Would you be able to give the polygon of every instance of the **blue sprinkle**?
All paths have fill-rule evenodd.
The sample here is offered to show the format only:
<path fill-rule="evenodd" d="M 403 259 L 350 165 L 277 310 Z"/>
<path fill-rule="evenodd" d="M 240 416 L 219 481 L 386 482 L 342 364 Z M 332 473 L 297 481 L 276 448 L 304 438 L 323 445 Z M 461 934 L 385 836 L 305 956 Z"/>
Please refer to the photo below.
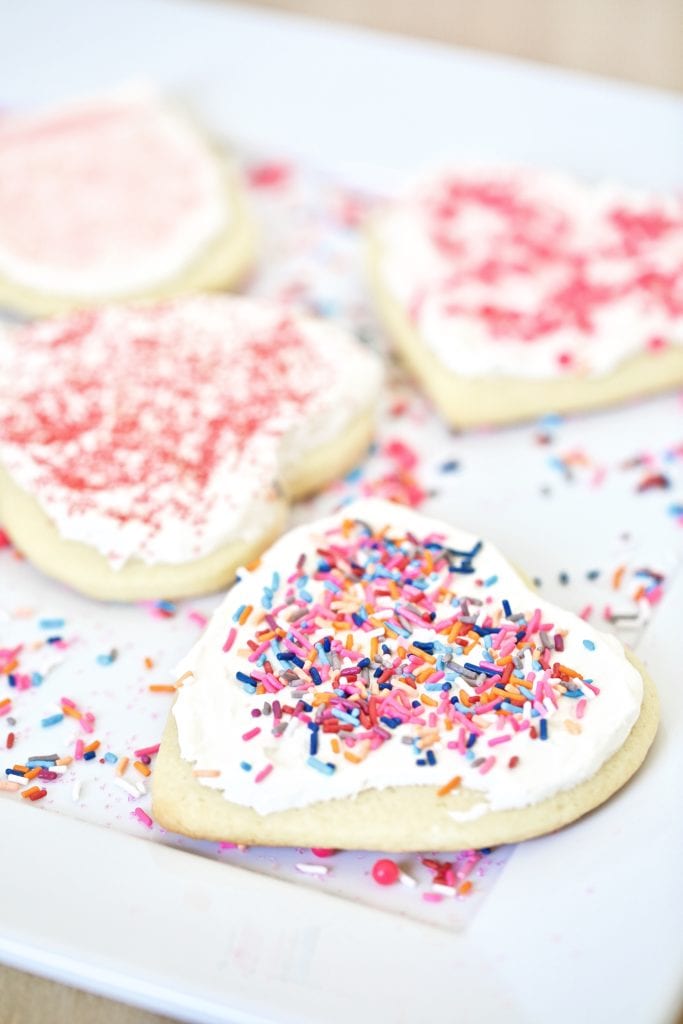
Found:
<path fill-rule="evenodd" d="M 319 672 L 314 666 L 310 666 L 310 674 L 313 681 L 315 685 L 321 685 L 322 681 L 322 678 Z"/>
<path fill-rule="evenodd" d="M 591 651 L 595 650 L 595 644 L 592 640 L 584 639 L 583 641 L 583 645 L 587 650 Z"/>
<path fill-rule="evenodd" d="M 56 713 L 41 720 L 41 726 L 48 727 L 59 723 L 64 720 L 64 715 L 61 713 Z"/>
<path fill-rule="evenodd" d="M 107 654 L 101 654 L 97 655 L 96 660 L 97 663 L 104 666 L 111 664 L 115 660 L 116 656 L 116 651 L 112 651 Z"/>
<path fill-rule="evenodd" d="M 118 763 L 118 756 L 112 752 L 108 752 L 104 754 L 104 759 L 107 763 L 114 764 Z"/>
<path fill-rule="evenodd" d="M 484 581 L 484 586 L 489 587 L 494 585 L 498 580 L 498 575 L 493 575 Z"/>
<path fill-rule="evenodd" d="M 45 618 L 39 620 L 38 624 L 41 629 L 54 630 L 59 630 L 64 628 L 65 624 L 65 620 L 62 618 Z"/>
<path fill-rule="evenodd" d="M 430 766 L 434 766 L 436 763 L 436 758 L 434 753 L 431 749 L 426 752 L 426 757 L 428 762 Z"/>
<path fill-rule="evenodd" d="M 511 606 L 508 600 L 504 599 L 502 602 L 502 606 L 505 616 L 509 618 L 512 613 Z"/>
<path fill-rule="evenodd" d="M 424 766 L 428 763 L 427 762 L 424 758 L 419 758 L 415 762 L 417 766 Z"/>
<path fill-rule="evenodd" d="M 449 473 L 457 471 L 459 468 L 459 462 L 456 460 L 447 460 L 446 462 L 442 463 L 440 467 L 440 471 L 444 473 Z"/>
<path fill-rule="evenodd" d="M 50 644 L 55 644 L 61 642 L 64 638 L 60 635 L 54 635 L 46 638 L 46 642 Z"/>
<path fill-rule="evenodd" d="M 548 734 L 548 726 L 547 719 L 542 718 L 539 724 L 539 731 L 540 739 L 544 741 L 547 740 Z"/>
<path fill-rule="evenodd" d="M 240 671 L 236 671 L 236 677 L 239 681 L 255 687 L 257 686 L 257 680 L 250 676 Z"/>
<path fill-rule="evenodd" d="M 314 758 L 318 751 L 318 744 L 319 740 L 317 731 L 313 731 L 310 736 L 309 747 L 309 755 Z"/>
<path fill-rule="evenodd" d="M 30 768 L 38 767 L 42 768 L 51 769 L 54 767 L 54 761 L 49 759 L 36 758 L 32 758 L 27 760 L 26 765 Z"/>
<path fill-rule="evenodd" d="M 239 619 L 243 612 L 246 606 L 242 603 L 232 616 L 232 621 L 236 623 Z"/>
<path fill-rule="evenodd" d="M 466 745 L 467 749 L 473 747 L 477 740 L 477 734 L 471 733 L 467 740 Z"/>
<path fill-rule="evenodd" d="M 96 751 L 89 751 L 85 753 L 84 752 L 83 759 L 86 760 L 91 760 L 95 758 L 96 756 Z"/>
<path fill-rule="evenodd" d="M 241 762 L 240 763 L 240 768 L 246 771 L 250 771 L 252 769 L 252 765 L 249 762 L 243 761 Z"/>
<path fill-rule="evenodd" d="M 335 771 L 335 765 L 320 761 L 317 757 L 309 756 L 307 760 L 307 764 L 324 775 L 332 775 Z"/>

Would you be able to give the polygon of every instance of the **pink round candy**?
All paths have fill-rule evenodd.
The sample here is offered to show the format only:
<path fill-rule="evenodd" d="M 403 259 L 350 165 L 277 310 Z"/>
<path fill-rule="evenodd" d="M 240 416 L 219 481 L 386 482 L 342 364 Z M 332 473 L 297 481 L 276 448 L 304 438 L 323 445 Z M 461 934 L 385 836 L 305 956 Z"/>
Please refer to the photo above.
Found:
<path fill-rule="evenodd" d="M 390 885 L 394 884 L 399 880 L 400 872 L 398 866 L 393 860 L 384 858 L 376 861 L 372 868 L 371 872 L 374 879 L 379 885 Z"/>
<path fill-rule="evenodd" d="M 335 854 L 337 851 L 333 849 L 323 848 L 311 848 L 312 854 L 318 857 L 322 858 L 329 857 Z"/>

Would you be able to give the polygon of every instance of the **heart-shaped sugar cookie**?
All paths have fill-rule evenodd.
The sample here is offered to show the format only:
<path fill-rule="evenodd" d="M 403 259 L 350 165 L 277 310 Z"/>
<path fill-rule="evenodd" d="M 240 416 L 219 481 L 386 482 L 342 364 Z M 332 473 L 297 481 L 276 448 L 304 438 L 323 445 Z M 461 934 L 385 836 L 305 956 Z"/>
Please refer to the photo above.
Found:
<path fill-rule="evenodd" d="M 371 499 L 350 505 L 332 517 L 299 528 L 282 537 L 229 592 L 202 637 L 178 667 L 178 696 L 166 730 L 154 775 L 154 809 L 162 826 L 199 837 L 243 843 L 388 850 L 451 850 L 510 842 L 557 829 L 601 803 L 626 782 L 643 760 L 657 727 L 657 700 L 652 684 L 616 639 L 539 597 L 490 543 L 400 506 Z"/>
<path fill-rule="evenodd" d="M 161 304 L 109 308 L 75 313 L 14 330 L 0 347 L 0 521 L 21 550 L 42 569 L 91 595 L 125 600 L 199 593 L 228 583 L 238 565 L 255 556 L 282 528 L 287 498 L 310 493 L 354 465 L 371 439 L 381 376 L 379 359 L 343 330 L 325 322 L 290 314 L 280 307 L 241 298 L 200 297 Z"/>

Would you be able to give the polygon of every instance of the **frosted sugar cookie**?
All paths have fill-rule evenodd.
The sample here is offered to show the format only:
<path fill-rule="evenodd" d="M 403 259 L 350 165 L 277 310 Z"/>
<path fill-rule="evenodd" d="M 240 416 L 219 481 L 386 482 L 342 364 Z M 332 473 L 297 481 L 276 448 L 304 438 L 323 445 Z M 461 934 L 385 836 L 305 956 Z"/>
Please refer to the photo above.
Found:
<path fill-rule="evenodd" d="M 445 418 L 458 427 L 506 423 L 547 413 L 587 409 L 675 387 L 683 382 L 683 199 L 656 197 L 607 184 L 588 186 L 558 175 L 527 170 L 454 170 L 435 175 L 379 212 L 370 227 L 369 267 L 378 310 L 400 355 Z"/>
<path fill-rule="evenodd" d="M 163 826 L 192 836 L 245 843 L 387 850 L 453 850 L 512 842 L 560 828 L 594 808 L 618 790 L 641 764 L 654 736 L 658 715 L 656 693 L 647 676 L 617 640 L 539 597 L 490 543 L 401 506 L 370 499 L 349 506 L 337 515 L 287 533 L 265 554 L 257 569 L 242 572 L 201 638 L 178 667 L 179 691 L 161 746 L 154 777 L 154 812 Z"/>
<path fill-rule="evenodd" d="M 192 291 L 230 288 L 242 280 L 254 260 L 253 230 L 237 175 L 226 155 L 213 147 L 180 111 L 161 101 L 151 90 L 130 88 L 40 113 L 5 114 L 0 120 L 0 307 L 30 314 L 45 314 L 112 300 L 175 295 Z"/>
<path fill-rule="evenodd" d="M 0 347 L 0 522 L 20 550 L 43 571 L 92 596 L 123 600 L 203 593 L 231 581 L 236 567 L 259 553 L 283 528 L 287 500 L 310 493 L 352 467 L 370 442 L 382 373 L 377 358 L 344 331 L 326 322 L 291 315 L 279 307 L 240 298 L 215 296 L 178 300 L 161 304 L 82 311 L 15 329 Z"/>

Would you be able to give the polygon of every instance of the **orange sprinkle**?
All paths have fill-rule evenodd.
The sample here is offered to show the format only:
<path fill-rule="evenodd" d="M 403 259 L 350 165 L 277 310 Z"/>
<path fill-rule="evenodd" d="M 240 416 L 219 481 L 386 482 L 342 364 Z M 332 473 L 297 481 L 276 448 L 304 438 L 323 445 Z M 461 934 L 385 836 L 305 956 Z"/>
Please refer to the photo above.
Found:
<path fill-rule="evenodd" d="M 614 590 L 618 590 L 623 580 L 624 575 L 626 570 L 626 566 L 622 565 L 616 569 L 613 575 L 612 580 L 612 587 Z"/>
<path fill-rule="evenodd" d="M 151 773 L 150 768 L 141 761 L 135 761 L 134 766 L 143 776 L 148 777 Z"/>
<path fill-rule="evenodd" d="M 18 667 L 19 663 L 17 659 L 14 659 L 10 662 L 3 666 L 3 674 L 10 674 Z"/>
<path fill-rule="evenodd" d="M 24 776 L 27 780 L 31 780 L 37 777 L 42 769 L 41 767 L 37 767 L 25 772 Z"/>
<path fill-rule="evenodd" d="M 29 770 L 27 766 L 20 764 L 14 764 L 13 766 L 13 770 L 24 774 Z"/>
<path fill-rule="evenodd" d="M 462 780 L 461 776 L 457 775 L 452 778 L 439 789 L 437 791 L 437 796 L 441 797 L 448 794 L 460 786 Z"/>
<path fill-rule="evenodd" d="M 340 750 L 340 745 L 339 741 L 337 737 L 332 737 L 331 742 L 331 748 L 335 754 L 339 754 Z"/>
<path fill-rule="evenodd" d="M 245 567 L 248 571 L 252 571 L 256 569 L 260 565 L 261 561 L 260 556 L 247 564 Z"/>
<path fill-rule="evenodd" d="M 425 694 L 421 695 L 421 700 L 423 704 L 434 707 L 438 706 L 438 702 Z"/>
<path fill-rule="evenodd" d="M 570 719 L 564 720 L 564 725 L 567 731 L 574 735 L 579 735 L 582 731 L 581 726 L 576 722 Z"/>
<path fill-rule="evenodd" d="M 8 707 L 11 703 L 11 698 L 6 698 L 2 700 L 0 700 L 0 708 Z"/>
<path fill-rule="evenodd" d="M 346 649 L 350 650 L 353 649 L 354 640 L 353 635 L 350 631 L 346 638 L 345 645 Z"/>
<path fill-rule="evenodd" d="M 172 684 L 153 684 L 148 687 L 148 691 L 156 693 L 174 693 L 177 689 L 176 685 Z"/>
<path fill-rule="evenodd" d="M 472 892 L 473 884 L 469 879 L 460 884 L 457 891 L 459 895 L 466 895 Z"/>
<path fill-rule="evenodd" d="M 207 778 L 213 778 L 217 777 L 221 774 L 219 770 L 201 769 L 194 769 L 193 772 L 193 776 L 200 778 L 204 777 Z M 136 761 L 136 768 L 138 763 Z M 149 771 L 146 772 L 149 774 Z"/>
<path fill-rule="evenodd" d="M 76 708 L 73 708 L 67 705 L 62 705 L 61 708 L 63 714 L 80 720 L 82 717 L 82 712 Z"/>
<path fill-rule="evenodd" d="M 409 649 L 411 653 L 415 655 L 422 660 L 428 661 L 432 664 L 434 664 L 436 660 L 435 656 L 429 654 L 428 652 L 421 650 L 413 645 L 411 645 Z"/>
<path fill-rule="evenodd" d="M 88 753 L 96 751 L 100 746 L 100 740 L 95 740 L 83 748 L 83 754 Z"/>
<path fill-rule="evenodd" d="M 248 620 L 253 610 L 253 605 L 247 605 L 243 610 L 238 620 L 239 625 L 244 625 Z"/>
<path fill-rule="evenodd" d="M 370 648 L 370 654 L 371 660 L 374 660 L 376 657 L 378 649 L 378 637 L 374 635 L 371 639 Z"/>
<path fill-rule="evenodd" d="M 149 669 L 153 668 L 154 664 L 154 663 L 152 658 L 148 656 L 144 658 L 144 664 L 147 669 Z"/>
<path fill-rule="evenodd" d="M 344 757 L 349 761 L 355 764 L 358 764 L 362 762 L 363 758 L 359 757 L 355 754 L 350 751 L 346 750 L 344 753 Z"/>
<path fill-rule="evenodd" d="M 39 786 L 35 786 L 24 789 L 21 793 L 21 798 L 31 798 L 32 794 L 36 794 L 41 791 Z"/>
<path fill-rule="evenodd" d="M 116 776 L 122 776 L 125 772 L 129 763 L 129 757 L 122 757 L 118 762 L 116 768 Z"/>
<path fill-rule="evenodd" d="M 73 761 L 73 757 L 69 755 L 64 757 L 57 759 L 56 764 L 62 766 L 66 766 L 70 765 Z"/>

